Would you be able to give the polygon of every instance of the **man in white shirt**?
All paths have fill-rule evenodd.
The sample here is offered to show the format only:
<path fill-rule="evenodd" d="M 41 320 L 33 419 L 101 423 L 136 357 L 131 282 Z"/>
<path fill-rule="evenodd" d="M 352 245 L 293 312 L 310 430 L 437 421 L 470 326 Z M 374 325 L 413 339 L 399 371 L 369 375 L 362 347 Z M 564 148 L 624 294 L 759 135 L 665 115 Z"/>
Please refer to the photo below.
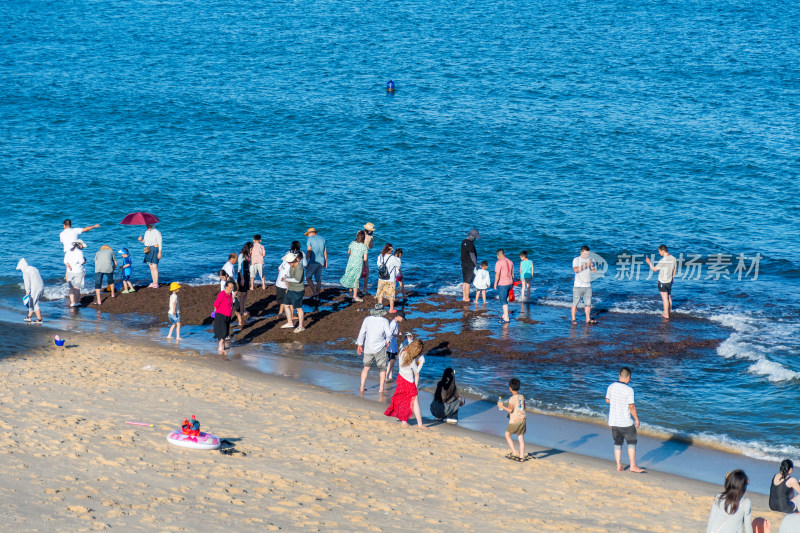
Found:
<path fill-rule="evenodd" d="M 80 234 L 100 227 L 99 223 L 97 224 L 81 228 L 72 228 L 71 222 L 70 218 L 63 221 L 63 230 L 60 234 L 60 242 L 62 243 L 64 254 L 68 252 L 73 248 L 73 244 L 77 241 Z"/>
<path fill-rule="evenodd" d="M 363 355 L 363 367 L 361 375 L 361 382 L 360 393 L 364 392 L 366 379 L 372 363 L 374 361 L 379 370 L 379 392 L 384 392 L 387 362 L 387 350 L 392 338 L 392 333 L 389 322 L 385 317 L 388 311 L 380 304 L 376 304 L 362 323 L 357 342 L 357 355 Z"/>
<path fill-rule="evenodd" d="M 158 264 L 162 256 L 163 243 L 162 242 L 162 236 L 159 230 L 155 229 L 153 224 L 147 224 L 147 228 L 143 237 L 139 236 L 138 240 L 143 243 L 147 250 L 144 255 L 144 262 L 148 264 L 151 272 L 152 282 L 148 287 L 153 288 L 158 288 L 158 280 L 159 276 L 158 269 Z"/>
<path fill-rule="evenodd" d="M 667 246 L 663 244 L 658 247 L 659 255 L 662 257 L 656 265 L 651 264 L 650 257 L 646 258 L 646 262 L 652 271 L 658 272 L 658 289 L 662 298 L 664 312 L 662 316 L 665 318 L 670 318 L 670 314 L 672 310 L 672 305 L 671 290 L 674 279 L 677 263 L 675 257 L 669 254 Z"/>
<path fill-rule="evenodd" d="M 586 321 L 587 324 L 596 324 L 595 320 L 591 319 L 591 300 L 592 296 L 591 279 L 591 274 L 597 271 L 596 265 L 590 256 L 590 250 L 588 246 L 582 246 L 580 256 L 574 259 L 572 265 L 575 276 L 573 291 L 573 301 L 571 309 L 572 323 L 577 324 L 576 317 L 576 313 L 579 302 L 583 299 Z"/>
<path fill-rule="evenodd" d="M 78 239 L 64 256 L 64 260 L 67 270 L 66 279 L 68 283 L 70 307 L 80 307 L 80 291 L 83 287 L 84 283 L 85 269 L 84 270 L 85 258 L 82 249 L 85 248 L 85 244 L 82 240 Z"/>
<path fill-rule="evenodd" d="M 608 425 L 610 426 L 614 443 L 614 449 L 617 471 L 623 471 L 621 460 L 621 447 L 623 442 L 627 442 L 629 460 L 631 472 L 640 473 L 645 471 L 637 466 L 635 460 L 635 455 L 637 439 L 637 429 L 640 425 L 634 401 L 634 390 L 628 385 L 631 378 L 631 369 L 625 366 L 620 370 L 618 381 L 608 387 L 606 395 L 606 401 L 609 405 Z"/>

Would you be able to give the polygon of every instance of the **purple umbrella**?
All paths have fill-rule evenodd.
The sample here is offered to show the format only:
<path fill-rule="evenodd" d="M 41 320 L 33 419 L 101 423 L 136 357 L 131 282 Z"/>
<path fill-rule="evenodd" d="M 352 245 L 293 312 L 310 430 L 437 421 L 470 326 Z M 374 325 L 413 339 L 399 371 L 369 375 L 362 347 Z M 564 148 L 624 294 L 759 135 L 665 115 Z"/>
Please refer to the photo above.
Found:
<path fill-rule="evenodd" d="M 143 225 L 154 224 L 160 221 L 157 217 L 151 213 L 143 212 L 135 212 L 127 215 L 121 222 L 121 224 L 130 225 Z"/>

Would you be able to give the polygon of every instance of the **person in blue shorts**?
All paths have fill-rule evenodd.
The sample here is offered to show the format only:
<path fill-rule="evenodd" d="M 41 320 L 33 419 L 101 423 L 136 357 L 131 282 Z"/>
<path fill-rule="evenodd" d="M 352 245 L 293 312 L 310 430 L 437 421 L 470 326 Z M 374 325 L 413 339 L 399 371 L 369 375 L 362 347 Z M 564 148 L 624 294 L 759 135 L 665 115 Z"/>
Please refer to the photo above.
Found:
<path fill-rule="evenodd" d="M 122 287 L 121 294 L 133 293 L 135 290 L 130 280 L 132 273 L 132 263 L 129 252 L 127 248 L 123 248 L 117 252 L 120 253 L 122 257 L 121 271 Z"/>

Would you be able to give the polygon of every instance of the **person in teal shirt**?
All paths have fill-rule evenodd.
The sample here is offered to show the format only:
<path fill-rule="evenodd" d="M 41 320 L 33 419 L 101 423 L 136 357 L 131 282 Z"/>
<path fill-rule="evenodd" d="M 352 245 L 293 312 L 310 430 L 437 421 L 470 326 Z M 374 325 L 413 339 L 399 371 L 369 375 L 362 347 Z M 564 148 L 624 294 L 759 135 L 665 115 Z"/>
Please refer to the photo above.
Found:
<path fill-rule="evenodd" d="M 530 294 L 530 290 L 533 272 L 534 271 L 532 261 L 528 259 L 527 251 L 522 251 L 520 254 L 520 269 L 521 291 L 522 299 L 525 301 L 529 300 Z"/>

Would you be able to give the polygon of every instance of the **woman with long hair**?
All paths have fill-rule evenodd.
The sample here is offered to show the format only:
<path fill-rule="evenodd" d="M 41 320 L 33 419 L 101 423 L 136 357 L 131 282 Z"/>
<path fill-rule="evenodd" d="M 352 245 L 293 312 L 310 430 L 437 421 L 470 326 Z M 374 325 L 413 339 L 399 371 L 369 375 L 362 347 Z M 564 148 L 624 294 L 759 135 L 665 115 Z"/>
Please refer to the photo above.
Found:
<path fill-rule="evenodd" d="M 794 513 L 798 511 L 798 501 L 800 498 L 800 485 L 796 479 L 791 477 L 793 470 L 793 461 L 786 459 L 781 462 L 778 473 L 774 476 L 770 485 L 769 500 L 769 506 L 771 510 L 786 513 Z"/>
<path fill-rule="evenodd" d="M 251 253 L 254 245 L 251 241 L 247 241 L 243 246 L 238 257 L 238 274 L 237 278 L 238 290 L 238 296 L 240 307 L 240 311 L 241 315 L 249 315 L 246 309 L 246 304 L 247 296 L 251 283 L 250 267 L 251 263 Z"/>
<path fill-rule="evenodd" d="M 418 391 L 419 371 L 425 359 L 422 355 L 423 343 L 419 340 L 414 340 L 399 356 L 400 365 L 395 390 L 389 406 L 384 414 L 388 416 L 393 416 L 399 419 L 405 428 L 409 425 L 407 421 L 413 414 L 416 419 L 418 428 L 426 429 L 422 422 L 421 414 L 418 397 Z"/>
<path fill-rule="evenodd" d="M 345 272 L 339 282 L 346 288 L 352 290 L 352 297 L 355 302 L 360 302 L 363 300 L 358 297 L 358 283 L 362 272 L 363 266 L 367 259 L 368 247 L 364 244 L 366 235 L 364 230 L 359 230 L 354 241 L 351 242 L 348 248 L 348 252 L 349 256 Z"/>
<path fill-rule="evenodd" d="M 707 527 L 707 533 L 770 533 L 770 523 L 762 518 L 751 519 L 752 504 L 750 499 L 744 497 L 749 480 L 744 471 L 738 469 L 727 473 L 723 492 L 716 497 L 712 506 Z"/>
<path fill-rule="evenodd" d="M 458 395 L 455 379 L 455 374 L 453 369 L 449 367 L 444 370 L 441 380 L 438 383 L 430 406 L 430 410 L 433 417 L 451 423 L 456 423 L 458 420 L 458 410 L 466 402 Z"/>

